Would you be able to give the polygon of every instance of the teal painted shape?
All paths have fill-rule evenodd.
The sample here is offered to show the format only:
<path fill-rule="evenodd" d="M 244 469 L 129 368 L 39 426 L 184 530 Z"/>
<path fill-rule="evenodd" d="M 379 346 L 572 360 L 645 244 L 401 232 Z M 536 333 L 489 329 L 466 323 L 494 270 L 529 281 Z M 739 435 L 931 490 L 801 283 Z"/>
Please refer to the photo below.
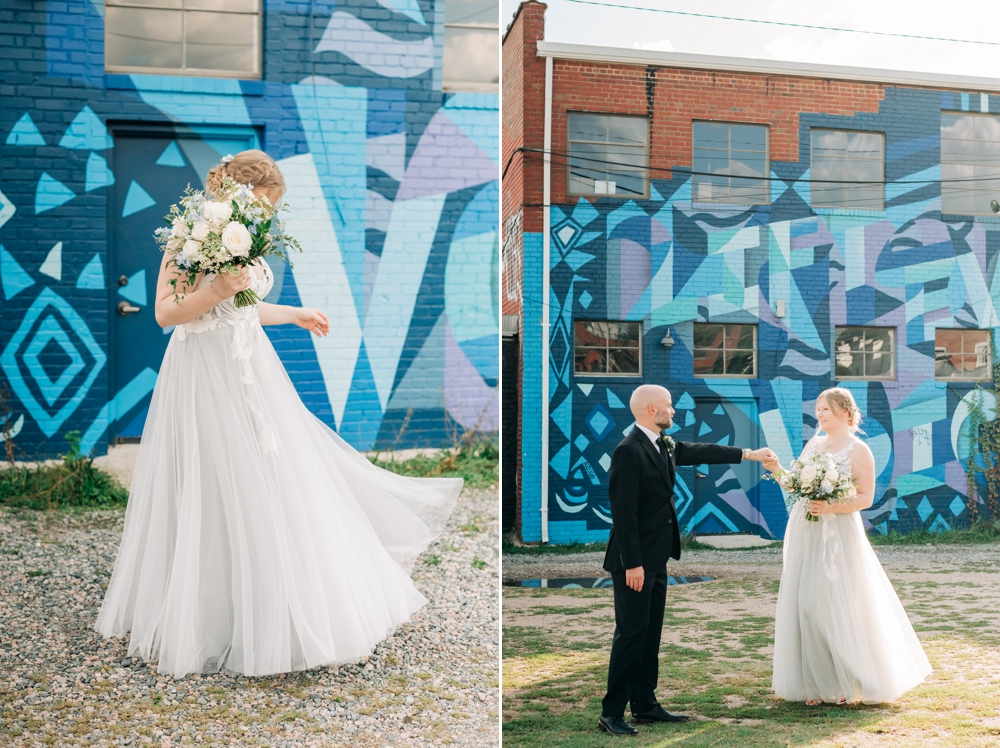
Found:
<path fill-rule="evenodd" d="M 10 131 L 6 140 L 6 145 L 23 146 L 45 146 L 46 142 L 27 111 L 25 112 Z"/>
<path fill-rule="evenodd" d="M 593 299 L 592 295 L 588 291 L 584 291 L 579 298 L 580 305 L 585 309 L 589 308 L 590 303 L 592 303 Z"/>
<path fill-rule="evenodd" d="M 444 283 L 445 307 L 453 335 L 459 343 L 491 335 L 495 338 L 499 324 L 499 311 L 496 304 L 497 298 L 491 291 L 494 274 L 498 235 L 495 230 L 452 240 L 445 266 Z"/>
<path fill-rule="evenodd" d="M 882 535 L 886 535 L 888 530 L 888 525 L 887 521 L 883 521 L 883 522 L 879 524 L 874 526 Z"/>
<path fill-rule="evenodd" d="M 47 255 L 45 260 L 39 269 L 40 273 L 53 278 L 57 280 L 61 280 L 62 268 L 62 242 L 57 242 L 52 248 Z"/>
<path fill-rule="evenodd" d="M 79 289 L 102 289 L 105 287 L 103 267 L 99 254 L 95 254 L 82 271 L 77 280 L 76 287 Z"/>
<path fill-rule="evenodd" d="M 725 410 L 721 404 L 719 404 L 713 412 L 713 415 L 725 415 Z"/>
<path fill-rule="evenodd" d="M 580 433 L 574 441 L 574 445 L 576 446 L 578 450 L 582 452 L 589 446 L 590 442 L 588 438 L 584 434 Z"/>
<path fill-rule="evenodd" d="M 85 191 L 88 192 L 104 187 L 113 185 L 115 181 L 115 177 L 108 167 L 107 162 L 104 158 L 97 154 L 92 152 L 88 158 L 86 169 Z"/>
<path fill-rule="evenodd" d="M 181 76 L 135 75 L 129 75 L 142 101 L 159 110 L 171 120 L 189 125 L 203 124 L 240 125 L 252 125 L 238 80 L 217 78 L 194 78 Z"/>
<path fill-rule="evenodd" d="M 600 213 L 593 206 L 589 201 L 581 196 L 573 210 L 572 215 L 573 220 L 581 226 L 585 226 L 594 220 L 600 217 Z"/>
<path fill-rule="evenodd" d="M 790 298 L 788 312 L 788 324 L 793 333 L 801 340 L 813 348 L 826 353 L 826 348 L 816 329 L 815 322 L 811 315 L 809 314 L 793 276 L 789 273 Z"/>
<path fill-rule="evenodd" d="M 900 406 L 891 411 L 893 430 L 897 432 L 947 418 L 947 399 L 945 391 L 941 391 L 940 397 L 907 407 Z M 932 379 L 931 384 L 935 384 Z"/>
<path fill-rule="evenodd" d="M 692 411 L 686 411 L 685 418 L 684 427 L 688 427 L 696 422 L 696 418 Z"/>
<path fill-rule="evenodd" d="M 172 141 L 165 149 L 158 158 L 155 163 L 158 165 L 172 167 L 182 167 L 187 164 L 176 142 Z"/>
<path fill-rule="evenodd" d="M 802 444 L 802 407 L 803 401 L 802 382 L 783 378 L 771 381 L 772 388 L 792 450 L 793 454 L 798 454 Z"/>
<path fill-rule="evenodd" d="M 922 522 L 925 522 L 928 516 L 933 512 L 933 507 L 925 494 L 921 500 L 917 507 L 917 512 L 920 517 Z"/>
<path fill-rule="evenodd" d="M 939 533 L 951 530 L 951 527 L 940 513 L 935 519 L 928 529 L 931 532 Z"/>
<path fill-rule="evenodd" d="M 421 11 L 417 0 L 378 0 L 379 3 L 385 7 L 395 11 L 408 17 L 420 25 L 426 25 L 426 22 Z"/>
<path fill-rule="evenodd" d="M 956 496 L 949 505 L 949 508 L 954 516 L 960 515 L 966 508 L 964 501 L 958 496 Z"/>
<path fill-rule="evenodd" d="M 569 466 L 571 446 L 568 442 L 554 455 L 549 464 L 551 467 L 561 478 L 565 480 L 569 472 Z"/>
<path fill-rule="evenodd" d="M 582 480 L 584 476 L 581 470 L 576 470 L 573 474 L 573 478 L 578 480 Z"/>
<path fill-rule="evenodd" d="M 652 183 L 650 183 L 650 200 L 660 202 L 664 201 L 663 197 Z"/>
<path fill-rule="evenodd" d="M 98 150 L 109 149 L 113 147 L 113 141 L 104 124 L 88 106 L 84 106 L 68 127 L 59 143 L 60 147 L 71 149 Z"/>
<path fill-rule="evenodd" d="M 43 172 L 36 187 L 34 206 L 36 215 L 61 206 L 75 197 L 75 193 L 65 185 L 52 177 L 48 173 Z"/>
<path fill-rule="evenodd" d="M 5 299 L 8 300 L 35 283 L 34 279 L 30 276 L 4 247 L 0 244 L 0 282 L 3 288 Z"/>
<path fill-rule="evenodd" d="M 616 227 L 622 222 L 629 218 L 639 216 L 643 217 L 647 216 L 646 212 L 633 200 L 629 199 L 625 204 L 608 214 L 606 221 L 606 232 L 609 237 Z"/>
<path fill-rule="evenodd" d="M 770 175 L 770 189 L 771 203 L 774 204 L 788 188 L 787 184 L 782 180 L 772 171 Z"/>
<path fill-rule="evenodd" d="M 140 306 L 147 306 L 146 272 L 144 268 L 129 277 L 127 285 L 118 287 L 118 295 Z"/>
<path fill-rule="evenodd" d="M 905 501 L 901 498 L 897 497 L 895 505 L 897 509 L 904 509 L 909 508 Z"/>
<path fill-rule="evenodd" d="M 135 180 L 132 180 L 127 193 L 122 213 L 122 217 L 128 216 L 153 206 L 157 203 Z"/>
<path fill-rule="evenodd" d="M 574 250 L 565 258 L 565 262 L 574 272 L 584 265 L 595 259 L 595 255 L 593 255 L 579 251 Z"/>
<path fill-rule="evenodd" d="M 719 439 L 716 443 L 724 446 L 729 446 L 730 436 L 728 433 L 723 438 Z"/>
<path fill-rule="evenodd" d="M 85 432 L 81 440 L 81 452 L 86 455 L 90 454 L 99 438 L 106 430 L 110 424 L 117 420 L 120 414 L 125 414 L 138 404 L 154 388 L 157 375 L 155 371 L 147 367 L 128 383 L 108 402 L 104 405 L 98 415 Z"/>
<path fill-rule="evenodd" d="M 693 528 L 698 526 L 705 518 L 711 516 L 719 521 L 732 532 L 739 532 L 738 528 L 725 516 L 726 515 L 710 502 L 707 503 L 690 519 L 682 532 L 683 535 L 688 535 Z"/>
<path fill-rule="evenodd" d="M 38 327 L 22 358 L 47 404 L 51 406 L 62 394 L 73 379 L 84 367 L 84 360 L 65 331 L 53 315 L 48 315 Z M 70 362 L 54 382 L 39 361 L 39 355 L 52 340 L 70 357 Z"/>
<path fill-rule="evenodd" d="M 447 118 L 451 122 L 488 157 L 495 162 L 499 163 L 499 143 L 500 131 L 497 125 L 498 109 L 496 103 L 488 109 L 469 105 L 481 101 L 482 97 L 475 98 L 463 97 L 451 97 L 441 110 Z M 495 95 L 491 98 L 494 102 L 499 99 Z"/>
<path fill-rule="evenodd" d="M 698 436 L 700 437 L 711 432 L 712 428 L 705 422 L 702 422 L 699 428 L 698 432 Z"/>
<path fill-rule="evenodd" d="M 938 480 L 933 477 L 919 473 L 913 473 L 900 476 L 897 480 L 897 491 L 899 496 L 905 496 L 929 491 L 942 485 L 944 485 L 943 481 Z"/>
<path fill-rule="evenodd" d="M 592 384 L 588 384 L 578 383 L 577 385 L 584 394 L 585 396 L 589 396 L 592 389 L 594 385 Z"/>
<path fill-rule="evenodd" d="M 800 178 L 791 183 L 792 187 L 805 203 L 807 205 L 811 205 L 811 196 L 810 169 L 807 169 Z"/>
<path fill-rule="evenodd" d="M 609 388 L 606 393 L 609 407 L 613 409 L 625 409 L 626 405 L 617 397 L 613 391 Z"/>
<path fill-rule="evenodd" d="M 571 438 L 572 412 L 572 390 L 561 403 L 551 412 L 551 419 L 567 439 Z"/>
<path fill-rule="evenodd" d="M 695 403 L 690 393 L 686 392 L 679 398 L 676 404 L 676 409 L 692 409 L 695 407 Z"/>

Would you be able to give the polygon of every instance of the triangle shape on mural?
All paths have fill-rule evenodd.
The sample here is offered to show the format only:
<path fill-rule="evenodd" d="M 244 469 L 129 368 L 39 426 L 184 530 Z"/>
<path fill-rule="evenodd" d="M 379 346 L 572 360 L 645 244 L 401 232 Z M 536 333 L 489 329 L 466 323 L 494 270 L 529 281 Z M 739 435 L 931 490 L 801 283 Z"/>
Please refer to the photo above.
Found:
<path fill-rule="evenodd" d="M 77 114 L 59 142 L 59 146 L 70 149 L 103 150 L 113 148 L 113 141 L 104 124 L 92 110 L 89 106 L 84 106 L 82 110 Z"/>
<path fill-rule="evenodd" d="M 618 396 L 609 388 L 606 393 L 609 407 L 613 409 L 625 409 L 626 406 Z"/>
<path fill-rule="evenodd" d="M 39 269 L 39 273 L 46 275 L 56 280 L 61 280 L 62 262 L 62 242 L 58 242 L 48 253 L 45 260 Z"/>
<path fill-rule="evenodd" d="M 6 140 L 6 145 L 23 146 L 45 146 L 46 142 L 27 111 L 26 111 L 13 127 Z"/>
<path fill-rule="evenodd" d="M 142 269 L 128 278 L 128 283 L 124 286 L 118 287 L 118 295 L 140 306 L 147 306 L 146 274 L 145 269 Z"/>
<path fill-rule="evenodd" d="M 76 195 L 70 188 L 52 177 L 48 173 L 43 172 L 36 187 L 35 200 L 35 211 L 36 215 L 60 206 L 73 199 Z"/>
<path fill-rule="evenodd" d="M 585 396 L 589 396 L 592 389 L 594 385 L 592 384 L 587 384 L 577 383 L 577 385 L 584 394 Z"/>
<path fill-rule="evenodd" d="M 91 153 L 88 158 L 86 169 L 85 191 L 88 192 L 104 187 L 114 185 L 115 179 L 113 174 L 108 167 L 107 162 L 104 158 L 95 153 Z"/>
<path fill-rule="evenodd" d="M 99 255 L 95 254 L 85 267 L 78 277 L 76 285 L 77 289 L 103 289 L 105 284 L 104 279 L 103 266 Z"/>
<path fill-rule="evenodd" d="M 572 392 L 570 392 L 562 402 L 551 412 L 551 419 L 567 439 L 571 438 L 572 409 Z"/>
<path fill-rule="evenodd" d="M 158 158 L 155 163 L 158 165 L 172 167 L 182 167 L 187 164 L 176 142 L 172 141 L 165 149 Z"/>
<path fill-rule="evenodd" d="M 378 3 L 389 9 L 406 16 L 415 22 L 421 25 L 426 25 L 426 22 L 420 9 L 418 0 L 378 0 Z"/>
<path fill-rule="evenodd" d="M 349 394 L 342 419 L 337 430 L 339 435 L 360 451 L 367 451 L 374 445 L 383 416 L 377 389 L 364 342 L 360 347 Z"/>
<path fill-rule="evenodd" d="M 155 205 L 155 201 L 134 179 L 130 184 L 126 197 L 121 217 L 125 217 L 146 209 Z"/>
<path fill-rule="evenodd" d="M 0 278 L 5 298 L 9 300 L 25 289 L 35 284 L 35 280 L 30 276 L 4 247 L 0 244 Z"/>

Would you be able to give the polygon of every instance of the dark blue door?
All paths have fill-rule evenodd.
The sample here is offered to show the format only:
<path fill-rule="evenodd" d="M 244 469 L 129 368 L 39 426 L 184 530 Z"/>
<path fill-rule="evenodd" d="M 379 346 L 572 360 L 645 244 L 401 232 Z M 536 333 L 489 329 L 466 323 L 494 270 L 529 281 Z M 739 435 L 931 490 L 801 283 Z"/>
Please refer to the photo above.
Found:
<path fill-rule="evenodd" d="M 177 202 L 189 183 L 193 189 L 201 189 L 208 170 L 219 162 L 221 156 L 258 146 L 253 130 L 231 128 L 195 133 L 182 127 L 157 129 L 118 128 L 114 133 L 113 170 L 115 180 L 110 197 L 109 266 L 108 270 L 110 337 L 110 390 L 114 397 L 108 436 L 111 442 L 134 440 L 141 436 L 153 386 L 171 331 L 159 328 L 154 317 L 155 288 L 162 255 L 152 235 L 156 228 L 163 225 L 169 206 Z"/>

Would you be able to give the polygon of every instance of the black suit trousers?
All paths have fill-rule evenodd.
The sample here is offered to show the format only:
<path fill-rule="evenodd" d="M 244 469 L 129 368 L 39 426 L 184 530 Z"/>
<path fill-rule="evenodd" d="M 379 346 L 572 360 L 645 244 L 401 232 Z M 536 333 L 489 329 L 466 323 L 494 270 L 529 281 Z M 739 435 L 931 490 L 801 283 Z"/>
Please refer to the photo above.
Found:
<path fill-rule="evenodd" d="M 632 715 L 650 712 L 658 703 L 654 694 L 658 679 L 658 658 L 663 622 L 667 585 L 667 573 L 665 567 L 658 571 L 646 570 L 643 588 L 638 593 L 626 585 L 625 572 L 612 572 L 616 624 L 610 656 L 607 693 L 602 702 L 602 714 L 607 717 L 624 716 L 626 704 L 631 702 Z"/>

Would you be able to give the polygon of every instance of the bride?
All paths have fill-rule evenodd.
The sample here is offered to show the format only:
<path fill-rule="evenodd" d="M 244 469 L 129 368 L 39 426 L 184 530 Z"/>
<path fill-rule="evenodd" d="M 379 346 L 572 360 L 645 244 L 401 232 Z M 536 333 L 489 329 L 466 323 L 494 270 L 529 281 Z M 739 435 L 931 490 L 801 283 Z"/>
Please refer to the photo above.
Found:
<path fill-rule="evenodd" d="M 816 435 L 806 444 L 803 455 L 827 450 L 837 463 L 851 470 L 858 493 L 851 504 L 797 501 L 789 514 L 783 549 L 783 569 L 777 603 L 773 668 L 773 689 L 779 697 L 812 705 L 822 702 L 842 704 L 858 700 L 870 704 L 893 701 L 926 679 L 932 668 L 895 592 L 870 545 L 858 511 L 872 506 L 875 483 L 875 462 L 868 446 L 855 436 L 862 416 L 849 390 L 834 387 L 820 394 L 815 411 L 823 436 Z M 778 475 L 785 472 L 776 459 L 764 462 L 764 467 Z M 819 522 L 806 522 L 806 512 L 818 517 Z"/>
<path fill-rule="evenodd" d="M 160 369 L 143 434 L 126 513 L 122 540 L 95 628 L 105 637 L 130 635 L 128 652 L 156 662 L 158 672 L 177 676 L 226 670 L 255 676 L 359 661 L 426 602 L 408 575 L 415 558 L 441 530 L 463 485 L 461 479 L 418 479 L 399 476 L 375 467 L 306 409 L 260 325 L 294 324 L 324 337 L 330 324 L 323 312 L 264 303 L 237 309 L 231 297 L 250 287 L 263 299 L 274 281 L 263 261 L 234 275 L 203 276 L 189 289 L 164 259 L 158 277 L 155 313 L 160 326 L 175 326 Z M 246 151 L 210 170 L 205 188 L 213 193 L 227 175 L 277 204 L 284 192 L 284 180 L 275 162 L 262 151 Z M 171 280 L 184 295 L 175 303 Z"/>

